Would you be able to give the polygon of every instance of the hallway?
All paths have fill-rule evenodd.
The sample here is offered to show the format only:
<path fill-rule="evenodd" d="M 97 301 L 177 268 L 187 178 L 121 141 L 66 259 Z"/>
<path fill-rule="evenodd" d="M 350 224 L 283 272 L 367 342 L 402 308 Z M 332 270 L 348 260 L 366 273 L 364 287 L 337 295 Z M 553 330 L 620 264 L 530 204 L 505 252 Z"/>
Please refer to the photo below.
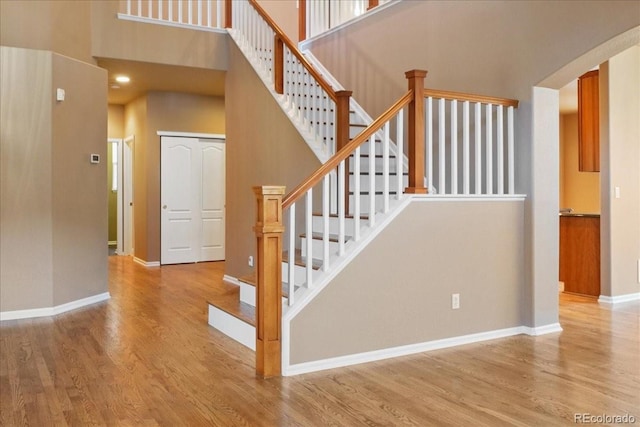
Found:
<path fill-rule="evenodd" d="M 519 336 L 294 377 L 265 380 L 255 379 L 253 352 L 207 326 L 207 299 L 210 295 L 233 292 L 233 286 L 223 285 L 224 263 L 220 262 L 146 268 L 132 262 L 130 257 L 113 256 L 108 258 L 111 300 L 55 317 L 7 321 L 0 324 L 0 425 L 145 425 L 191 426 L 362 425 L 573 425 L 575 413 L 633 415 L 640 423 L 640 302 L 627 303 L 611 308 L 580 297 L 561 295 L 560 315 L 563 332 L 539 337 Z"/>

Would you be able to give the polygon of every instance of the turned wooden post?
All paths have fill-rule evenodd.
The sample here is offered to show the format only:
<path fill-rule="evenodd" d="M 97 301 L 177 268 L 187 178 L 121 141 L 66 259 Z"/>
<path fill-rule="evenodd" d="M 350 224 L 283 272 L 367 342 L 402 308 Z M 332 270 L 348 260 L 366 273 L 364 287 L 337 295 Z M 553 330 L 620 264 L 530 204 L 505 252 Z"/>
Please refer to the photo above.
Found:
<path fill-rule="evenodd" d="M 265 378 L 281 375 L 281 329 L 282 307 L 282 237 L 284 229 L 282 218 L 282 200 L 285 190 L 284 186 L 262 186 L 253 188 L 257 201 L 257 219 L 254 229 L 257 239 L 256 334 L 256 372 L 258 376 Z"/>
<path fill-rule="evenodd" d="M 274 41 L 274 90 L 279 94 L 284 94 L 284 43 L 281 37 L 276 33 Z"/>
<path fill-rule="evenodd" d="M 298 34 L 299 42 L 306 40 L 307 33 L 306 24 L 306 0 L 298 0 L 298 24 L 299 30 Z"/>
<path fill-rule="evenodd" d="M 413 98 L 409 105 L 408 130 L 408 186 L 405 190 L 406 193 L 419 194 L 426 194 L 428 189 L 424 186 L 425 172 L 425 143 L 424 139 L 425 131 L 424 102 L 424 81 L 427 71 L 419 70 L 412 70 L 405 73 L 408 83 L 408 89 L 413 91 Z"/>
<path fill-rule="evenodd" d="M 368 10 L 370 10 L 378 6 L 379 5 L 379 1 L 377 0 L 369 0 L 369 5 L 367 9 Z"/>
<path fill-rule="evenodd" d="M 225 28 L 232 28 L 232 0 L 225 0 L 224 5 L 225 11 L 224 9 L 225 17 Z"/>
<path fill-rule="evenodd" d="M 339 152 L 343 147 L 349 143 L 350 139 L 350 98 L 352 94 L 352 91 L 342 90 L 336 92 L 336 127 L 335 131 L 336 145 L 336 152 Z M 345 192 L 344 196 L 345 200 L 345 212 L 349 214 L 349 164 L 347 160 L 345 163 Z"/>

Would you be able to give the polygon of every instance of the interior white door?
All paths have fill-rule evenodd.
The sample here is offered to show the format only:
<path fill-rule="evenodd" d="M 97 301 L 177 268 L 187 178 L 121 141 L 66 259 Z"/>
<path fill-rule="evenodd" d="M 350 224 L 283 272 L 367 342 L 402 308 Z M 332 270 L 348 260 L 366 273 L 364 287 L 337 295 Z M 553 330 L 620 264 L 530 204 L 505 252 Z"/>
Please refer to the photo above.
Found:
<path fill-rule="evenodd" d="M 170 264 L 220 260 L 224 259 L 224 187 L 224 159 L 224 142 L 208 139 L 184 137 L 162 136 L 161 144 L 161 264 Z"/>

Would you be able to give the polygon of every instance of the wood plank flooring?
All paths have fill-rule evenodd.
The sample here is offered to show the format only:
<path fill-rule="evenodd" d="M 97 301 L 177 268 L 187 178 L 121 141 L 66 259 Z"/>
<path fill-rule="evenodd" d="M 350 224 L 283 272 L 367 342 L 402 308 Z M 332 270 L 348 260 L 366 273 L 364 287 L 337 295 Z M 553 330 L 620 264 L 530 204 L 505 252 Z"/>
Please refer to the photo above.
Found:
<path fill-rule="evenodd" d="M 296 377 L 261 380 L 254 376 L 254 353 L 208 326 L 206 299 L 234 292 L 233 287 L 222 283 L 223 262 L 146 268 L 133 263 L 128 257 L 109 257 L 111 300 L 52 318 L 9 321 L 0 323 L 0 426 L 103 426 L 357 426 L 361 425 L 454 426 L 537 426 L 574 425 L 574 413 L 633 415 L 640 425 L 640 303 L 626 303 L 613 308 L 597 304 L 593 299 L 564 295 L 560 298 L 562 333 L 537 337 L 519 336 Z"/>

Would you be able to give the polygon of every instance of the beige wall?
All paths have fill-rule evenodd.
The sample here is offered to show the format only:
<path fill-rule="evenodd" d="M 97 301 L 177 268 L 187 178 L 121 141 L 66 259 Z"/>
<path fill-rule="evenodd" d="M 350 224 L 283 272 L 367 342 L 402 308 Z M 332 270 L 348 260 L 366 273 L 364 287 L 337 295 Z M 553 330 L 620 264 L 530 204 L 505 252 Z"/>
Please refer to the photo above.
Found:
<path fill-rule="evenodd" d="M 572 208 L 575 213 L 600 213 L 600 172 L 579 172 L 578 116 L 576 112 L 571 114 L 562 114 L 560 118 L 560 156 L 561 160 L 560 167 L 560 208 Z"/>
<path fill-rule="evenodd" d="M 247 262 L 247 257 L 255 254 L 256 239 L 252 230 L 255 223 L 255 200 L 252 187 L 258 185 L 284 185 L 290 190 L 319 166 L 318 160 L 280 108 L 240 51 L 234 45 L 230 48 L 229 69 L 226 80 L 225 95 L 227 140 L 226 213 L 227 228 L 226 239 L 226 274 L 235 277 L 240 277 L 250 272 Z"/>
<path fill-rule="evenodd" d="M 405 70 L 427 69 L 426 87 L 515 98 L 521 101 L 516 116 L 516 191 L 529 195 L 525 210 L 527 291 L 527 325 L 540 326 L 557 322 L 558 230 L 557 212 L 559 207 L 558 108 L 557 90 L 584 72 L 639 41 L 640 2 L 614 1 L 547 2 L 530 1 L 510 2 L 480 1 L 454 2 L 448 1 L 404 1 L 395 3 L 364 20 L 307 44 L 313 53 L 374 118 L 391 105 L 406 89 Z M 626 32 L 629 37 L 616 38 Z M 536 85 L 550 90 L 537 90 Z"/>
<path fill-rule="evenodd" d="M 91 25 L 92 55 L 99 58 L 125 59 L 146 62 L 223 70 L 227 67 L 227 36 L 225 31 L 218 32 L 196 31 L 188 29 L 159 25 L 152 25 L 117 19 L 120 1 L 116 0 L 91 1 Z"/>
<path fill-rule="evenodd" d="M 53 302 L 52 269 L 52 148 L 52 54 L 48 52 L 5 47 L 0 47 L 0 163 L 0 311 L 51 307 Z"/>
<path fill-rule="evenodd" d="M 524 275 L 523 250 L 523 201 L 487 202 L 477 201 L 455 202 L 413 202 L 384 230 L 313 300 L 291 322 L 291 363 L 295 364 L 476 333 L 520 326 L 523 320 L 521 307 Z M 451 310 L 452 293 L 460 293 L 460 310 Z M 403 307 L 390 311 L 389 306 Z"/>
<path fill-rule="evenodd" d="M 602 245 L 601 294 L 607 296 L 615 296 L 638 293 L 640 289 L 637 264 L 640 259 L 640 119 L 640 47 L 636 46 L 612 58 L 601 66 L 601 161 L 608 167 L 603 175 L 602 188 L 602 215 L 601 238 Z M 614 187 L 620 187 L 620 198 L 615 198 Z"/>
<path fill-rule="evenodd" d="M 64 56 L 53 54 L 53 87 L 66 89 L 66 97 L 64 102 L 55 103 L 53 107 L 52 156 L 52 174 L 53 258 L 54 306 L 106 292 L 108 288 L 107 274 L 107 200 L 103 193 L 107 179 L 106 143 L 107 137 L 107 74 L 105 70 Z M 100 154 L 101 160 L 99 164 L 91 164 L 88 157 L 93 153 Z"/>
<path fill-rule="evenodd" d="M 112 159 L 112 154 L 110 146 L 108 144 L 107 162 L 107 168 L 108 172 L 107 183 L 108 213 L 108 219 L 109 227 L 108 239 L 110 242 L 117 241 L 117 203 L 118 191 L 112 191 L 112 176 L 113 172 Z M 119 139 L 124 139 L 124 105 L 108 104 L 108 118 L 107 122 L 108 128 L 107 132 L 108 138 Z"/>
<path fill-rule="evenodd" d="M 290 39 L 295 43 L 299 41 L 298 32 L 298 10 L 296 1 L 286 0 L 258 0 L 259 4 Z"/>
<path fill-rule="evenodd" d="M 6 46 L 20 47 L 32 49 L 48 50 L 86 62 L 93 63 L 94 61 L 91 55 L 91 12 L 92 2 L 86 1 L 61 0 L 51 1 L 25 1 L 9 0 L 0 2 L 0 44 Z"/>
<path fill-rule="evenodd" d="M 179 132 L 225 134 L 224 98 L 181 93 L 159 92 L 151 92 L 125 106 L 125 135 L 135 135 L 134 164 L 134 251 L 136 257 L 148 262 L 160 261 L 160 138 L 157 134 L 158 131 L 172 131 Z"/>
<path fill-rule="evenodd" d="M 107 206 L 103 191 L 106 178 L 106 72 L 91 65 L 49 52 L 2 47 L 1 147 L 2 153 L 0 265 L 0 310 L 7 311 L 50 307 L 107 292 L 106 243 Z M 66 89 L 65 102 L 55 102 L 54 88 Z M 90 153 L 102 154 L 103 162 L 97 165 L 89 164 Z"/>
<path fill-rule="evenodd" d="M 108 104 L 108 138 L 121 139 L 125 137 L 124 130 L 124 106 L 120 105 Z"/>

